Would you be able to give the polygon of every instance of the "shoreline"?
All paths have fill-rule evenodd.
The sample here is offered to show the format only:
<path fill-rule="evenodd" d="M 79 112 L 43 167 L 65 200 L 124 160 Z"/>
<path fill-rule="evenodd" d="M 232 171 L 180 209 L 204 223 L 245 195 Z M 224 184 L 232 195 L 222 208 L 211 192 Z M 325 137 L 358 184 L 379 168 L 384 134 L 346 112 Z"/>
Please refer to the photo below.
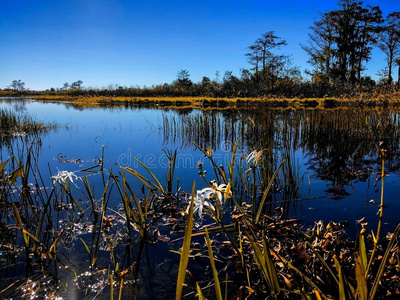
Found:
<path fill-rule="evenodd" d="M 81 96 L 59 95 L 7 95 L 6 97 L 18 97 L 32 99 L 39 101 L 43 101 L 66 102 L 80 106 L 105 106 L 110 105 L 114 106 L 123 105 L 129 105 L 152 106 L 166 108 L 216 108 L 220 109 L 227 108 L 257 108 L 261 107 L 276 108 L 325 108 L 348 107 L 366 107 L 370 108 L 377 107 L 396 107 L 400 106 L 400 97 L 383 95 L 375 98 L 365 98 L 361 97 L 353 98 L 340 98 L 336 97 L 314 98 L 223 98 L 201 97 L 126 97 L 104 96 Z"/>

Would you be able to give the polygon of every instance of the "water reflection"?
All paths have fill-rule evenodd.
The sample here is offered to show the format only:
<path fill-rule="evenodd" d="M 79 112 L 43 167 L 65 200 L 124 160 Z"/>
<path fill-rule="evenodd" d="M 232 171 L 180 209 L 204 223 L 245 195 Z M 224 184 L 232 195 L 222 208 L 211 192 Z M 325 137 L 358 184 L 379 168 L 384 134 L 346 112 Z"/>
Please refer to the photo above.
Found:
<path fill-rule="evenodd" d="M 192 141 L 205 148 L 210 147 L 217 151 L 220 147 L 238 140 L 242 149 L 265 149 L 267 153 L 283 154 L 290 151 L 303 153 L 302 161 L 316 178 L 328 183 L 327 193 L 338 199 L 349 195 L 347 187 L 359 181 L 365 182 L 377 170 L 378 150 L 379 143 L 383 141 L 383 146 L 387 150 L 388 172 L 397 173 L 400 168 L 399 161 L 400 123 L 397 111 L 388 111 L 356 109 L 315 110 L 268 110 L 246 111 L 242 110 L 206 111 L 189 111 L 171 114 L 163 113 L 162 132 L 164 144 L 175 144 L 182 148 L 193 147 Z"/>
<path fill-rule="evenodd" d="M 194 144 L 206 149 L 213 149 L 212 154 L 227 154 L 220 162 L 226 168 L 233 145 L 239 143 L 236 162 L 237 174 L 242 174 L 233 183 L 241 203 L 247 201 L 250 205 L 253 195 L 252 176 L 256 177 L 258 189 L 255 196 L 260 198 L 274 171 L 284 158 L 285 162 L 266 202 L 266 211 L 271 215 L 278 205 L 281 210 L 279 215 L 303 217 L 307 226 L 317 220 L 350 221 L 350 235 L 355 236 L 356 231 L 354 220 L 366 216 L 372 228 L 377 228 L 375 223 L 377 206 L 368 204 L 368 196 L 364 195 L 365 187 L 374 189 L 375 174 L 380 170 L 379 145 L 381 141 L 387 150 L 386 159 L 386 171 L 394 175 L 399 173 L 399 120 L 397 111 L 354 109 L 316 110 L 194 110 L 190 109 L 170 110 L 137 107 L 126 105 L 115 107 L 102 106 L 90 108 L 59 103 L 18 102 L 12 100 L 3 104 L 8 107 L 17 105 L 25 108 L 30 115 L 38 114 L 38 120 L 57 121 L 63 128 L 41 136 L 39 145 L 40 153 L 32 156 L 38 159 L 34 166 L 43 170 L 44 181 L 50 178 L 48 172 L 53 171 L 53 175 L 57 174 L 57 169 L 70 172 L 89 167 L 98 161 L 92 159 L 100 155 L 105 144 L 105 168 L 116 168 L 115 163 L 122 164 L 121 158 L 126 159 L 126 166 L 131 166 L 133 156 L 150 155 L 154 158 L 152 170 L 162 181 L 167 169 L 160 164 L 163 149 L 173 149 L 178 147 L 183 160 L 190 154 L 190 164 L 181 163 L 179 158 L 175 174 L 183 191 L 189 191 L 195 179 L 199 190 L 203 187 L 195 163 L 203 156 Z M 172 283 L 176 277 L 176 254 L 170 252 L 167 244 L 157 244 L 157 249 L 144 249 L 135 243 L 135 256 L 128 257 L 133 250 L 122 242 L 115 251 L 123 261 L 122 268 L 128 268 L 137 260 L 137 270 L 140 274 L 137 290 L 138 297 L 159 298 L 165 294 L 172 294 L 175 287 Z M 99 273 L 92 278 L 92 274 L 84 272 L 88 262 L 83 244 L 75 241 L 78 235 L 89 242 L 92 236 L 92 242 L 100 231 L 75 231 L 68 243 L 74 243 L 74 250 L 62 253 L 67 260 L 72 262 L 83 286 L 93 286 L 105 277 Z M 392 230 L 399 220 L 395 212 L 399 210 L 397 181 L 399 177 L 395 176 L 385 185 L 385 203 L 390 209 L 385 210 L 384 231 Z M 105 183 L 102 176 L 94 175 L 89 178 L 96 199 L 101 199 Z M 248 155 L 253 150 L 262 151 L 263 155 L 258 163 L 256 173 L 251 169 L 247 161 Z M 116 188 L 110 194 L 110 209 L 119 208 L 122 204 Z M 85 290 L 77 290 L 73 278 L 67 288 L 67 296 L 76 293 L 77 297 L 84 297 Z M 16 261 L 9 261 L 11 271 L 4 277 L 13 278 L 22 272 Z M 100 251 L 99 261 L 103 270 L 107 270 L 110 259 L 107 252 Z M 137 194 L 146 196 L 137 180 L 129 177 L 129 183 Z M 76 219 L 62 207 L 56 206 L 68 218 Z M 70 271 L 56 268 L 57 274 L 62 277 Z M 161 235 L 167 234 L 170 228 L 160 226 Z M 15 145 L 30 145 L 22 140 L 15 140 Z M 327 193 L 333 199 L 345 199 L 345 201 L 333 201 L 323 196 Z M 208 171 L 207 179 L 215 179 L 213 172 Z M 82 206 L 91 204 L 83 196 Z M 309 174 L 312 190 L 306 186 Z M 45 231 L 49 242 L 52 231 Z M 139 267 L 140 256 L 143 251 L 142 262 Z M 0 153 L 8 154 L 5 147 Z M 32 228 L 36 228 L 36 222 L 32 222 Z M 16 243 L 4 239 L 4 243 Z M 152 278 L 147 265 L 151 266 Z M 313 200 L 303 201 L 304 197 Z M 77 190 L 79 197 L 83 194 Z"/>
<path fill-rule="evenodd" d="M 29 100 L 23 101 L 21 101 L 21 98 L 17 97 L 0 97 L 0 103 L 3 103 L 8 104 L 8 107 L 20 113 L 21 112 L 25 112 L 27 109 L 27 104 Z"/>
<path fill-rule="evenodd" d="M 152 120 L 144 119 L 145 135 L 145 143 L 150 142 L 154 145 L 159 145 L 158 153 L 163 148 L 179 148 L 182 154 L 193 152 L 196 144 L 205 149 L 229 152 L 236 140 L 239 144 L 239 153 L 246 155 L 253 150 L 263 150 L 264 156 L 262 169 L 265 174 L 265 181 L 270 178 L 279 161 L 283 158 L 291 160 L 291 165 L 301 166 L 301 173 L 312 173 L 314 180 L 320 180 L 326 184 L 325 192 L 333 198 L 340 199 L 352 193 L 350 188 L 359 182 L 367 182 L 378 169 L 378 146 L 381 141 L 386 149 L 387 172 L 398 174 L 400 169 L 399 132 L 399 112 L 395 110 L 356 108 L 318 109 L 267 109 L 247 110 L 243 109 L 201 110 L 188 108 L 176 109 L 162 109 L 137 106 L 127 103 L 118 106 L 102 104 L 92 107 L 57 102 L 51 103 L 52 107 L 59 107 L 59 111 L 70 111 L 75 115 L 102 112 L 105 116 L 116 115 L 122 116 L 132 114 L 128 134 L 133 135 L 134 128 L 138 123 L 132 123 L 133 119 L 144 111 Z M 110 133 L 105 132 L 105 128 L 121 128 L 124 124 L 122 119 L 118 124 L 110 124 L 110 120 L 101 120 L 100 132 L 92 132 L 92 139 L 98 141 Z M 3 98 L 0 102 L 19 111 L 25 111 L 30 102 L 11 98 Z M 72 140 L 81 135 L 78 130 L 83 120 L 68 121 L 71 127 L 75 127 L 76 131 L 69 129 Z M 152 135 L 158 131 L 161 142 L 156 143 Z M 113 142 L 119 142 L 123 137 L 115 136 Z M 118 149 L 118 155 L 126 153 L 126 149 Z M 1 145 L 10 144 L 9 140 L 2 140 Z M 128 133 L 120 129 L 121 136 Z M 47 104 L 39 103 L 45 108 Z M 94 121 L 88 118 L 87 122 Z"/>

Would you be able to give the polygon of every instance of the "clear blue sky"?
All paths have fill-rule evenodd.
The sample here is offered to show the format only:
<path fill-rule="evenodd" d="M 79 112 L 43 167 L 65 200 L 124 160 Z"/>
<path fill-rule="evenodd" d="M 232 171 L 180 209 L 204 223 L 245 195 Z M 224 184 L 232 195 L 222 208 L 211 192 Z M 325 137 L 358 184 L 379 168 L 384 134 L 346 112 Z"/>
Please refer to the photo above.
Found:
<path fill-rule="evenodd" d="M 176 1 L 80 0 L 29 0 L 0 0 L 0 88 L 6 87 L 15 79 L 22 79 L 30 89 L 43 89 L 62 86 L 64 82 L 83 80 L 84 86 L 103 87 L 110 84 L 133 85 L 149 85 L 174 81 L 178 69 L 186 69 L 190 71 L 192 81 L 200 81 L 203 75 L 213 78 L 218 69 L 222 74 L 227 70 L 231 70 L 235 75 L 239 75 L 240 68 L 248 68 L 244 54 L 247 48 L 261 33 L 272 30 L 278 35 L 287 40 L 288 46 L 282 49 L 284 53 L 293 55 L 294 63 L 303 69 L 311 67 L 306 63 L 307 56 L 299 45 L 307 40 L 308 27 L 312 24 L 318 13 L 335 8 L 336 0 L 315 1 L 275 0 L 257 1 L 253 0 L 233 1 L 220 0 Z M 399 0 L 366 0 L 365 4 L 378 5 L 382 8 L 384 16 L 393 11 L 400 10 Z M 384 67 L 384 56 L 376 49 L 366 73 L 375 78 L 377 71 Z"/>

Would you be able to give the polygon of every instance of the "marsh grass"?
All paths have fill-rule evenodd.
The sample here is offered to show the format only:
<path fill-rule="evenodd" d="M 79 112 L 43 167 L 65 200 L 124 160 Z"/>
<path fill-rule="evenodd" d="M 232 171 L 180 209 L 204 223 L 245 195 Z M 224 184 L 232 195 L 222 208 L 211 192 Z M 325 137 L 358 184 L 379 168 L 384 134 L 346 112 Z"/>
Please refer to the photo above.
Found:
<path fill-rule="evenodd" d="M 142 296 L 137 290 L 142 268 L 153 275 L 148 248 L 165 242 L 175 254 L 176 299 L 194 297 L 214 299 L 233 299 L 368 299 L 389 297 L 398 293 L 400 287 L 398 238 L 400 225 L 384 239 L 380 227 L 370 237 L 366 234 L 367 222 L 360 220 L 361 229 L 355 243 L 345 236 L 346 223 L 316 223 L 310 228 L 303 228 L 300 220 L 287 219 L 285 211 L 290 208 L 281 206 L 273 213 L 266 213 L 277 191 L 298 189 L 302 178 L 295 158 L 291 152 L 279 160 L 269 176 L 262 178 L 263 158 L 270 163 L 266 150 L 236 161 L 238 143 L 234 144 L 231 163 L 225 169 L 213 161 L 212 150 L 199 148 L 212 165 L 213 180 L 207 179 L 201 168 L 200 177 L 207 185 L 207 197 L 202 198 L 194 185 L 190 194 L 174 188 L 176 181 L 174 177 L 176 151 L 168 151 L 169 164 L 165 184 L 142 162 L 138 161 L 145 171 L 142 175 L 132 168 L 119 167 L 117 171 L 104 168 L 104 151 L 94 166 L 81 170 L 79 180 L 72 181 L 72 176 L 53 182 L 51 186 L 46 185 L 30 147 L 25 154 L 0 164 L 1 220 L 0 251 L 9 258 L 7 265 L 23 265 L 26 274 L 20 274 L 16 283 L 5 282 L 0 292 L 1 297 L 28 298 L 34 296 L 66 296 L 74 290 L 81 297 L 93 298 L 103 294 L 112 299 L 117 290 L 118 298 L 136 299 Z M 89 175 L 102 177 L 102 190 L 95 192 L 90 184 Z M 383 215 L 384 183 L 384 161 L 382 156 L 381 189 L 380 220 Z M 237 191 L 237 187 L 248 186 L 249 196 L 246 200 Z M 109 207 L 111 197 L 119 197 L 120 208 Z M 141 191 L 134 191 L 132 180 L 140 182 L 143 187 Z M 77 251 L 86 254 L 76 262 L 72 254 Z M 166 236 L 159 231 L 165 225 L 168 229 Z M 202 216 L 194 213 L 203 204 Z M 184 283 L 190 278 L 192 286 Z M 252 199 L 255 189 L 257 197 Z"/>
<path fill-rule="evenodd" d="M 384 187 L 384 149 L 380 149 L 382 156 L 382 170 L 381 203 L 379 207 L 379 221 L 376 233 L 372 232 L 372 241 L 373 249 L 369 249 L 365 236 L 367 222 L 360 220 L 362 228 L 355 244 L 346 238 L 343 229 L 347 224 L 336 224 L 332 222 L 325 226 L 322 222 L 317 222 L 313 228 L 305 232 L 298 227 L 299 220 L 286 220 L 282 213 L 276 216 L 263 215 L 260 221 L 259 214 L 262 209 L 261 204 L 255 219 L 253 209 L 244 208 L 234 201 L 237 211 L 232 214 L 233 228 L 237 228 L 235 234 L 225 232 L 226 238 L 234 244 L 239 239 L 240 248 L 234 252 L 239 256 L 248 279 L 242 290 L 248 290 L 241 297 L 283 298 L 292 299 L 308 298 L 313 295 L 316 299 L 370 299 L 390 297 L 399 293 L 399 264 L 398 237 L 400 230 L 400 223 L 384 244 L 379 243 L 383 209 Z M 210 243 L 207 227 L 204 232 L 208 247 Z M 220 298 L 220 292 L 216 289 L 216 297 Z M 288 180 L 292 180 L 292 176 L 284 172 L 288 176 Z M 376 258 L 376 250 L 382 253 Z M 265 191 L 264 196 L 269 192 L 269 186 Z M 210 264 L 214 260 L 210 254 Z M 392 260 L 388 263 L 389 255 Z M 374 269 L 369 268 L 373 263 Z M 215 266 L 212 271 L 215 275 Z"/>
<path fill-rule="evenodd" d="M 38 152 L 41 144 L 41 137 L 45 134 L 51 131 L 56 130 L 60 127 L 54 123 L 41 123 L 25 113 L 20 113 L 13 110 L 5 109 L 0 109 L 0 150 L 6 147 L 8 152 L 12 152 L 14 147 L 12 146 L 14 145 L 18 148 L 31 148 L 36 147 L 35 152 Z M 21 149 L 21 152 L 26 151 Z"/>
<path fill-rule="evenodd" d="M 58 127 L 54 124 L 45 124 L 39 123 L 34 119 L 28 115 L 22 113 L 18 113 L 10 110 L 4 109 L 0 109 L 0 136 L 11 136 L 36 135 L 47 132 Z"/>
<path fill-rule="evenodd" d="M 400 102 L 399 92 L 397 91 L 386 93 L 379 92 L 375 93 L 360 93 L 354 96 L 312 98 L 302 97 L 276 97 L 272 96 L 258 97 L 221 97 L 217 98 L 213 97 L 199 96 L 194 97 L 186 96 L 179 97 L 161 96 L 148 97 L 130 96 L 103 96 L 79 94 L 79 90 L 78 93 L 50 94 L 32 95 L 35 99 L 47 101 L 59 101 L 70 102 L 81 106 L 130 104 L 137 105 L 149 105 L 174 108 L 178 107 L 193 108 L 205 108 L 210 107 L 214 108 L 235 107 L 258 107 L 262 106 L 277 107 L 290 107 L 303 108 L 316 107 L 323 108 L 356 106 L 371 107 L 375 107 L 398 106 Z"/>

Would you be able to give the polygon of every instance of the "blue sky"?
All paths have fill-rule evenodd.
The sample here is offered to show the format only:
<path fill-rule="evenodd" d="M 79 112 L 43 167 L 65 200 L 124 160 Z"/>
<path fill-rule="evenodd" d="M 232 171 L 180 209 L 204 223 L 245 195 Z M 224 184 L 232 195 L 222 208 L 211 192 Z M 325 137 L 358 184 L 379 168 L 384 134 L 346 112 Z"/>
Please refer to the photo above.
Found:
<path fill-rule="evenodd" d="M 233 1 L 218 0 L 188 1 L 69 0 L 30 0 L 0 0 L 0 88 L 6 87 L 15 79 L 22 79 L 30 89 L 43 89 L 62 86 L 64 82 L 83 80 L 84 86 L 103 87 L 111 84 L 148 86 L 155 84 L 174 81 L 178 69 L 188 69 L 192 80 L 200 81 L 203 76 L 215 77 L 215 72 L 220 70 L 221 74 L 230 69 L 235 75 L 239 75 L 240 69 L 249 67 L 244 54 L 247 48 L 261 33 L 272 30 L 278 35 L 287 40 L 288 46 L 281 49 L 283 53 L 292 55 L 294 63 L 303 70 L 310 67 L 307 63 L 307 56 L 298 44 L 307 42 L 308 28 L 317 17 L 317 13 L 336 8 L 336 0 L 316 1 L 294 1 L 290 0 L 272 1 L 257 1 L 253 0 Z M 384 57 L 379 50 L 374 50 L 372 59 L 368 64 L 367 74 L 375 78 L 377 71 L 385 67 Z M 400 8 L 399 0 L 367 0 L 366 4 L 379 5 L 385 15 Z"/>

